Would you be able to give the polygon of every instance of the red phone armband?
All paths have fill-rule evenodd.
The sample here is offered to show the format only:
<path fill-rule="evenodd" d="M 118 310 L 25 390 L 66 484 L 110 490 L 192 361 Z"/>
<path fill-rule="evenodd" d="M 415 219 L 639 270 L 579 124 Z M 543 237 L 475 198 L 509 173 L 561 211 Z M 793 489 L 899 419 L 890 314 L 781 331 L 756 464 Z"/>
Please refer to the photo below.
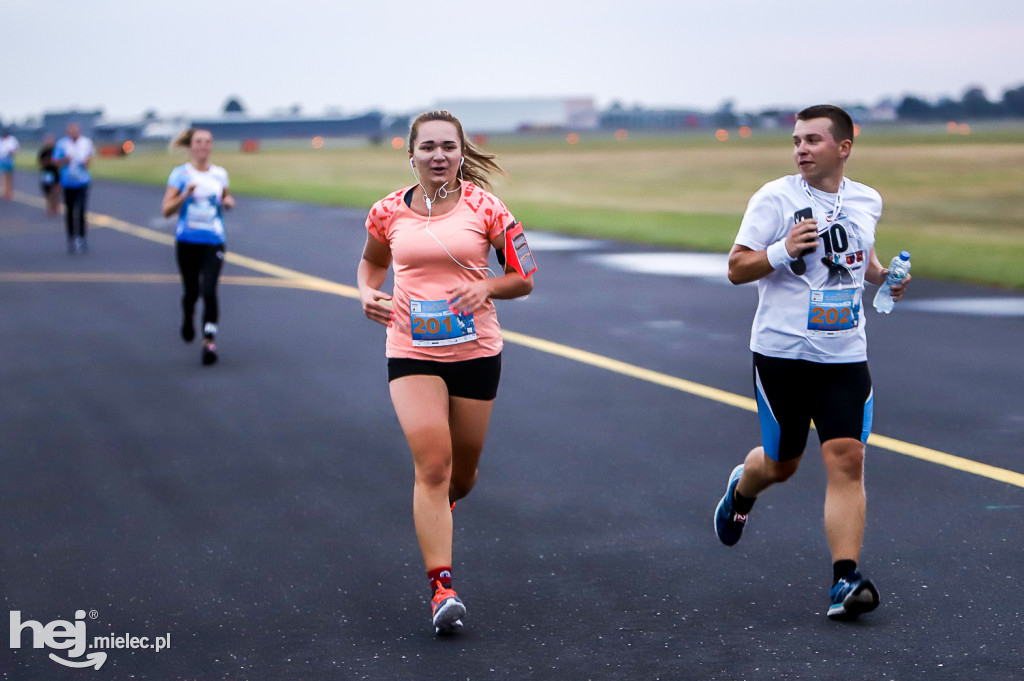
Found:
<path fill-rule="evenodd" d="M 531 251 L 529 247 L 522 227 L 519 222 L 515 222 L 505 230 L 505 246 L 504 253 L 508 263 L 525 279 L 538 269 Z"/>

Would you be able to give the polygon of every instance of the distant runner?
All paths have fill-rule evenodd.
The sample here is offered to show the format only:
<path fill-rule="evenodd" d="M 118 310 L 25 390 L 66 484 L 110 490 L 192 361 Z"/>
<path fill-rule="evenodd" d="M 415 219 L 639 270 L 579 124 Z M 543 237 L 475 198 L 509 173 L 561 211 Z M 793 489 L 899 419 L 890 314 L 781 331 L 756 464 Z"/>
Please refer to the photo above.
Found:
<path fill-rule="evenodd" d="M 162 205 L 164 217 L 179 214 L 176 229 L 176 256 L 184 288 L 182 301 L 183 319 L 180 333 L 184 342 L 191 342 L 195 336 L 194 320 L 196 303 L 201 292 L 203 299 L 203 339 L 201 359 L 203 365 L 211 365 L 218 360 L 215 338 L 218 330 L 219 310 L 217 285 L 225 254 L 225 229 L 222 211 L 234 207 L 235 201 L 229 190 L 228 174 L 224 168 L 209 163 L 214 140 L 210 131 L 190 128 L 176 138 L 172 146 L 190 149 L 190 161 L 174 169 L 170 175 Z"/>

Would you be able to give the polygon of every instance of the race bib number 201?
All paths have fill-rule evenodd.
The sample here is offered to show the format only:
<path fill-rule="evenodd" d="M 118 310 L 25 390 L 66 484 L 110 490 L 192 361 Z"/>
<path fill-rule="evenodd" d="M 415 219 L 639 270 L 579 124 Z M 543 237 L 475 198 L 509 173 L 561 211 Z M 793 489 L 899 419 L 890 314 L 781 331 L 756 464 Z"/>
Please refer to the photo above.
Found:
<path fill-rule="evenodd" d="M 410 300 L 410 316 L 412 340 L 413 347 L 434 347 L 458 344 L 478 339 L 472 313 L 452 313 L 446 300 L 426 301 Z"/>

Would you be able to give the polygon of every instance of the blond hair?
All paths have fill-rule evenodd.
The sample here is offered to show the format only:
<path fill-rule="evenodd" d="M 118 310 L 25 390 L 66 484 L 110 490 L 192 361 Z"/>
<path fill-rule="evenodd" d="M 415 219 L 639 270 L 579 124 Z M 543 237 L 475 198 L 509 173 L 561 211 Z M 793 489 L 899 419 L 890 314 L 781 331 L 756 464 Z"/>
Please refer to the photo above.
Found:
<path fill-rule="evenodd" d="M 190 127 L 180 132 L 169 144 L 168 150 L 172 152 L 177 148 L 190 149 L 193 136 L 198 131 L 209 132 L 208 130 L 192 127 Z"/>

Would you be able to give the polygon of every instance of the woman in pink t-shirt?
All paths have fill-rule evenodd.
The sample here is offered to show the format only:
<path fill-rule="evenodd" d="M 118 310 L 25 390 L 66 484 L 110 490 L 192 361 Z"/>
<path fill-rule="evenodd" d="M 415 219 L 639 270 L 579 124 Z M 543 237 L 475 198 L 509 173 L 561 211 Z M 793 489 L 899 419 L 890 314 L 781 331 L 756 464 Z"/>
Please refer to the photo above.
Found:
<path fill-rule="evenodd" d="M 502 340 L 492 299 L 513 299 L 529 294 L 533 287 L 532 275 L 522 276 L 506 263 L 504 276 L 488 277 L 490 247 L 497 249 L 501 263 L 506 231 L 516 222 L 503 203 L 483 188 L 489 174 L 502 171 L 490 156 L 467 142 L 460 121 L 447 111 L 432 111 L 416 117 L 409 134 L 409 161 L 418 182 L 375 202 L 366 221 L 368 236 L 358 271 L 358 285 L 365 316 L 388 327 L 386 348 L 391 399 L 415 461 L 415 480 L 413 504 L 415 526 L 433 594 L 432 623 L 438 634 L 461 630 L 465 607 L 451 586 L 453 515 L 454 502 L 468 494 L 477 480 L 477 470 L 500 377 Z M 395 271 L 393 295 L 380 290 L 391 265 Z"/>

